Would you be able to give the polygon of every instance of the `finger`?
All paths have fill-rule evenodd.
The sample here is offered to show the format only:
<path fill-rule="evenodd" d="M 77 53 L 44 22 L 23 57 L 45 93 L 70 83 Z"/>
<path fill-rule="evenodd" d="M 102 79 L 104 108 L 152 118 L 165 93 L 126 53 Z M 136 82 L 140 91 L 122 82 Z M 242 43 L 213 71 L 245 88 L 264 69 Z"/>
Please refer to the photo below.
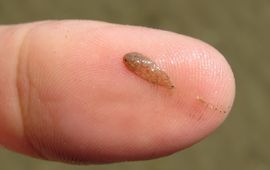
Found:
<path fill-rule="evenodd" d="M 12 44 L 20 43 L 12 49 L 14 58 L 7 75 L 10 76 L 11 81 L 7 83 L 2 80 L 3 90 L 9 89 L 0 100 L 12 103 L 10 107 L 2 106 L 1 116 L 6 120 L 2 125 L 4 130 L 0 134 L 1 143 L 5 146 L 16 151 L 51 160 L 70 162 L 110 162 L 128 160 L 138 160 L 164 156 L 185 148 L 197 142 L 206 136 L 221 124 L 229 112 L 234 98 L 234 80 L 232 72 L 228 64 L 222 55 L 213 48 L 202 42 L 188 37 L 173 33 L 140 27 L 125 26 L 95 22 L 79 21 L 63 21 L 59 22 L 49 22 L 18 26 Z M 147 56 L 157 63 L 169 76 L 175 87 L 171 90 L 148 82 L 137 76 L 126 68 L 122 61 L 124 55 L 129 52 L 139 52 Z M 9 60 L 5 56 L 12 52 L 8 51 L 1 55 L 2 60 Z M 19 93 L 16 98 L 16 88 Z M 14 73 L 16 69 L 18 74 Z"/>

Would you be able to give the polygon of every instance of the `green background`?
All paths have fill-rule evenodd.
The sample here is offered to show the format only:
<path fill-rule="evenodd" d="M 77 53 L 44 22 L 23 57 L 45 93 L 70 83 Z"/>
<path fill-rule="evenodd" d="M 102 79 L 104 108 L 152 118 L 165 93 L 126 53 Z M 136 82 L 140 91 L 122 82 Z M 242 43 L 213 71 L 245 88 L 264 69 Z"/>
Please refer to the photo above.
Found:
<path fill-rule="evenodd" d="M 237 93 L 235 103 L 230 116 L 220 128 L 206 139 L 190 148 L 167 157 L 148 161 L 129 162 L 104 165 L 77 166 L 34 159 L 2 149 L 0 151 L 0 170 L 14 169 L 29 170 L 56 170 L 60 169 L 67 170 L 75 169 L 82 170 L 108 170 L 138 169 L 143 170 L 176 169 L 195 170 L 230 170 L 234 169 L 257 170 L 270 170 L 270 164 L 270 84 L 270 58 L 269 54 L 270 44 L 270 0 L 264 0 L 0 0 L 0 24 L 9 24 L 49 19 L 87 19 L 100 20 L 124 24 L 140 25 L 173 31 L 181 34 L 185 34 L 207 42 L 222 52 L 231 65 L 236 77 Z"/>

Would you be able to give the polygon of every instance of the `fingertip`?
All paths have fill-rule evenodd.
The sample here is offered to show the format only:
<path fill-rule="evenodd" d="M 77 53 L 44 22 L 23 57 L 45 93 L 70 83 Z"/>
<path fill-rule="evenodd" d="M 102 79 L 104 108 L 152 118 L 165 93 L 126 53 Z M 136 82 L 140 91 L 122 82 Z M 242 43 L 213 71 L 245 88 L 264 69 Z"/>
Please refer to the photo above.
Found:
<path fill-rule="evenodd" d="M 20 65 L 21 71 L 27 73 L 28 80 L 22 80 L 23 83 L 31 82 L 28 89 L 21 91 L 24 95 L 23 102 L 28 108 L 23 113 L 25 133 L 34 150 L 47 159 L 70 162 L 111 162 L 115 161 L 147 159 L 162 156 L 178 151 L 199 141 L 220 125 L 227 115 L 233 102 L 234 94 L 234 80 L 232 72 L 224 57 L 217 51 L 208 45 L 198 40 L 174 33 L 146 28 L 88 22 L 69 21 L 58 23 L 47 23 L 32 30 L 24 44 L 21 56 L 23 61 Z M 154 84 L 147 82 L 126 69 L 123 63 L 123 56 L 130 51 L 140 52 L 152 59 L 167 73 L 173 84 L 169 90 Z"/>

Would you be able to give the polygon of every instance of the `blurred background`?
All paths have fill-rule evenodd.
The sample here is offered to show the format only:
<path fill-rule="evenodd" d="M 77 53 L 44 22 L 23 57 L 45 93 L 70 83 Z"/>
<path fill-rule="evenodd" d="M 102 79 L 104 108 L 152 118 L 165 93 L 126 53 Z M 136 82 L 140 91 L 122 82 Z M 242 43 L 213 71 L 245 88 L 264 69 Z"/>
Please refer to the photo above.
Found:
<path fill-rule="evenodd" d="M 167 157 L 148 161 L 128 162 L 103 165 L 77 166 L 39 160 L 31 158 L 2 149 L 0 149 L 0 170 L 14 169 L 27 170 L 93 170 L 122 170 L 126 169 L 133 170 L 159 170 L 163 169 L 208 170 L 226 170 L 239 169 L 252 170 L 270 170 L 270 164 L 270 93 L 270 45 L 270 0 L 264 0 L 170 0 L 48 0 L 0 0 L 0 24 L 10 24 L 50 19 L 84 19 L 99 20 L 123 24 L 139 25 L 167 30 L 187 35 L 203 40 L 218 49 L 226 58 L 231 65 L 236 78 L 237 92 L 235 103 L 231 114 L 221 127 L 206 139 L 190 148 Z"/>

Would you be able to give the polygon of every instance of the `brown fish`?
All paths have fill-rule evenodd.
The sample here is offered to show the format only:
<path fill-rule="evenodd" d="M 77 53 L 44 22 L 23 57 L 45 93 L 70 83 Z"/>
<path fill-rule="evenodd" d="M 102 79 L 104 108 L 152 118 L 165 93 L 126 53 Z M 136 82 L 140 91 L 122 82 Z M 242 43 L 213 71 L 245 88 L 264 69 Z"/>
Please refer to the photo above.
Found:
<path fill-rule="evenodd" d="M 171 81 L 168 75 L 153 61 L 149 58 L 145 56 L 142 54 L 136 52 L 132 52 L 124 55 L 123 60 L 124 63 L 129 70 L 145 80 L 146 80 L 154 84 L 160 85 L 170 89 L 174 88 L 174 86 Z"/>

